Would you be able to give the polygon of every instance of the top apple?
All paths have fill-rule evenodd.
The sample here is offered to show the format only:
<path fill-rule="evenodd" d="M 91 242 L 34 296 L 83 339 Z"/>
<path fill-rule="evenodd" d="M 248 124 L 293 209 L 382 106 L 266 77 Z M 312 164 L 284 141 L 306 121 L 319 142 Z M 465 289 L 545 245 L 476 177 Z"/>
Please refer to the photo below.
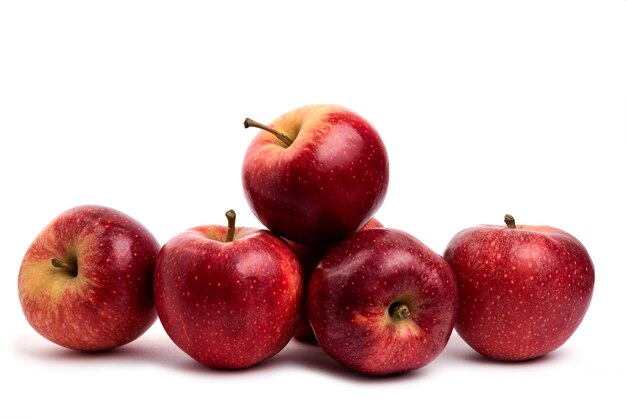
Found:
<path fill-rule="evenodd" d="M 264 225 L 276 233 L 298 243 L 313 245 L 340 241 L 363 226 L 382 204 L 387 191 L 389 176 L 389 165 L 386 149 L 376 130 L 363 118 L 350 110 L 337 105 L 309 105 L 291 111 L 279 117 L 268 126 L 246 119 L 244 126 L 262 129 L 249 146 L 243 162 L 242 177 L 245 196 L 253 212 Z"/>

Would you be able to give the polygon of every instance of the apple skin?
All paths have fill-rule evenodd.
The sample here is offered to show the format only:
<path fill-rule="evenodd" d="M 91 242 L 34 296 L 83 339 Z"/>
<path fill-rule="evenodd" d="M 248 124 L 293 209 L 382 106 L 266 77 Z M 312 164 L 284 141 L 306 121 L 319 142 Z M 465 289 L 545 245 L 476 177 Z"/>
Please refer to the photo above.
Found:
<path fill-rule="evenodd" d="M 314 272 L 308 290 L 308 312 L 311 324 L 321 348 L 338 361 L 358 372 L 369 375 L 384 375 L 400 373 L 419 368 L 434 360 L 446 346 L 453 328 L 458 304 L 456 283 L 452 271 L 445 260 L 412 236 L 402 231 L 382 228 L 359 231 L 342 242 L 321 260 Z M 392 307 L 402 305 L 410 311 L 410 316 L 397 318 Z"/>
<path fill-rule="evenodd" d="M 496 360 L 515 361 L 531 359 L 557 349 L 572 335 L 584 317 L 591 300 L 594 284 L 594 266 L 584 246 L 570 234 L 553 227 L 517 225 L 514 229 L 504 226 L 482 225 L 463 230 L 453 237 L 443 254 L 454 271 L 458 282 L 460 302 L 456 328 L 459 335 L 475 350 L 485 356 Z"/>
<path fill-rule="evenodd" d="M 378 133 L 366 120 L 352 111 L 338 105 L 309 105 L 284 114 L 270 124 L 272 128 L 282 132 L 295 141 L 287 148 L 274 134 L 260 130 L 249 146 L 242 166 L 242 179 L 245 196 L 254 214 L 268 229 L 292 241 L 307 245 L 317 245 L 339 241 L 362 227 L 381 205 L 387 192 L 389 177 L 389 165 L 386 149 Z"/>
<path fill-rule="evenodd" d="M 298 320 L 302 304 L 303 287 L 301 270 L 297 259 L 286 242 L 268 231 L 249 228 L 236 228 L 233 242 L 225 242 L 227 227 L 211 225 L 192 228 L 176 236 L 163 246 L 157 260 L 154 279 L 154 290 L 157 312 L 165 330 L 176 345 L 201 364 L 218 369 L 239 369 L 251 366 L 278 353 L 292 337 Z"/>
<path fill-rule="evenodd" d="M 73 208 L 62 213 L 46 226 L 29 247 L 23 259 L 18 278 L 18 292 L 23 311 L 30 325 L 40 334 L 54 343 L 74 350 L 87 351 L 111 349 L 133 341 L 145 332 L 156 320 L 152 288 L 152 276 L 155 262 L 160 246 L 152 234 L 141 224 L 127 215 L 116 210 L 101 206 L 87 205 Z M 52 258 L 77 263 L 77 276 L 66 269 L 52 266 Z"/>
<path fill-rule="evenodd" d="M 305 295 L 304 299 L 306 300 L 306 290 L 314 269 L 324 256 L 334 248 L 337 244 L 332 244 L 317 246 L 308 246 L 300 244 L 287 240 L 298 259 L 302 268 L 305 287 Z M 294 334 L 294 338 L 298 341 L 311 344 L 318 344 L 310 324 L 305 304 L 304 309 L 302 310 L 299 322 Z M 383 226 L 377 219 L 372 218 L 363 226 L 362 230 L 377 228 L 382 228 Z"/>

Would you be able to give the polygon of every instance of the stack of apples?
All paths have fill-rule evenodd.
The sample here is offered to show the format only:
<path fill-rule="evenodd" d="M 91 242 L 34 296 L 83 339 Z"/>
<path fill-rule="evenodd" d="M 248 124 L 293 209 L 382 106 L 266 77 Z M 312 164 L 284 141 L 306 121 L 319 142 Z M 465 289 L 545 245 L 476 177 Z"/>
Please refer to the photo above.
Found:
<path fill-rule="evenodd" d="M 109 208 L 83 205 L 62 213 L 39 234 L 24 256 L 18 278 L 19 295 L 26 318 L 36 331 L 53 342 L 75 350 L 91 351 L 114 348 L 138 338 L 158 317 L 171 340 L 196 361 L 213 368 L 238 369 L 251 366 L 278 353 L 293 338 L 318 345 L 337 361 L 362 374 L 385 375 L 415 370 L 433 361 L 444 349 L 454 328 L 472 348 L 490 358 L 504 360 L 526 360 L 557 349 L 574 333 L 589 306 L 594 283 L 593 263 L 583 245 L 567 232 L 548 227 L 517 226 L 508 214 L 503 226 L 479 226 L 459 232 L 441 256 L 404 231 L 385 228 L 373 216 L 384 201 L 389 181 L 389 163 L 385 147 L 375 128 L 357 113 L 337 105 L 310 105 L 288 112 L 267 126 L 246 118 L 243 126 L 260 129 L 244 157 L 242 175 L 244 193 L 253 213 L 268 230 L 235 226 L 235 211 L 226 212 L 227 224 L 198 226 L 176 236 L 161 247 L 146 228 L 129 216 Z"/>

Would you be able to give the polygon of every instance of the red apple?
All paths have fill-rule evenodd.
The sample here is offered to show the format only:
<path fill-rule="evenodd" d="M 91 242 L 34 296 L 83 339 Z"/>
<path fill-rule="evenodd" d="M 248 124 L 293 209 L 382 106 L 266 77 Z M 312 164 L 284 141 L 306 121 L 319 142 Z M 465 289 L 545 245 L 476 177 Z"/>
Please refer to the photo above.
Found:
<path fill-rule="evenodd" d="M 154 292 L 157 311 L 164 328 L 175 344 L 195 360 L 211 368 L 232 369 L 245 368 L 275 355 L 288 343 L 294 332 L 301 311 L 303 288 L 301 270 L 297 259 L 286 242 L 269 231 L 234 227 L 234 212 L 228 211 L 229 227 L 212 225 L 193 228 L 176 236 L 163 246 L 157 260 L 154 279 Z"/>
<path fill-rule="evenodd" d="M 27 251 L 22 262 L 18 279 L 19 296 L 26 319 L 37 332 L 54 343 L 71 349 L 88 351 L 110 349 L 133 341 L 147 330 L 156 319 L 152 289 L 152 276 L 155 262 L 160 246 L 151 233 L 142 225 L 131 217 L 113 209 L 99 206 L 79 206 L 63 213 L 53 220 L 36 238 Z"/>
<path fill-rule="evenodd" d="M 335 105 L 311 105 L 296 109 L 279 117 L 267 127 L 247 118 L 243 126 L 251 126 L 263 129 L 250 144 L 243 163 L 242 174 L 244 192 L 252 210 L 259 220 L 272 231 L 292 241 L 308 245 L 316 245 L 339 241 L 362 227 L 381 205 L 386 194 L 389 176 L 389 167 L 386 149 L 376 130 L 364 119 L 348 109 Z"/>
<path fill-rule="evenodd" d="M 287 241 L 290 245 L 298 258 L 302 268 L 305 287 L 305 293 L 313 271 L 323 256 L 332 250 L 336 245 L 332 244 L 317 246 L 308 246 L 295 243 L 291 241 Z M 310 324 L 306 308 L 306 305 L 302 311 L 300 320 L 294 334 L 294 338 L 298 341 L 313 344 L 318 344 Z M 363 226 L 362 230 L 377 228 L 381 228 L 384 226 L 377 220 L 373 217 Z"/>
<path fill-rule="evenodd" d="M 455 272 L 459 288 L 460 303 L 456 329 L 459 335 L 474 349 L 485 356 L 500 360 L 523 360 L 535 358 L 558 348 L 573 334 L 585 315 L 591 299 L 594 283 L 594 268 L 588 253 L 582 244 L 570 234 L 552 227 L 516 225 L 512 217 L 508 214 L 505 218 L 506 226 L 479 226 L 463 230 L 452 239 L 445 251 L 444 256 Z"/>
<path fill-rule="evenodd" d="M 338 361 L 363 374 L 382 375 L 404 372 L 422 367 L 436 358 L 446 345 L 452 331 L 457 308 L 457 291 L 453 273 L 445 260 L 412 236 L 404 232 L 390 229 L 372 229 L 357 232 L 342 242 L 320 261 L 312 276 L 308 289 L 308 312 L 311 324 L 321 348 Z"/>

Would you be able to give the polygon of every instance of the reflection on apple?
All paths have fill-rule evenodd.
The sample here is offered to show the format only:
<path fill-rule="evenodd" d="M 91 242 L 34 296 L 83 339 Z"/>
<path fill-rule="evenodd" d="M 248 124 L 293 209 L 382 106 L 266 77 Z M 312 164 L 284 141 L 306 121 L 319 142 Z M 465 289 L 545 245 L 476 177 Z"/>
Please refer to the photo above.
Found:
<path fill-rule="evenodd" d="M 147 330 L 156 319 L 152 289 L 152 276 L 155 262 L 160 246 L 150 232 L 136 220 L 116 210 L 106 207 L 89 205 L 73 208 L 56 217 L 35 239 L 24 256 L 18 278 L 19 297 L 26 318 L 32 327 L 48 340 L 65 347 L 83 351 L 92 351 L 114 348 L 133 341 Z"/>
<path fill-rule="evenodd" d="M 154 292 L 157 311 L 164 328 L 174 343 L 195 360 L 209 367 L 223 369 L 239 369 L 251 366 L 278 353 L 292 337 L 301 311 L 303 287 L 301 269 L 297 259 L 286 242 L 269 231 L 235 227 L 235 213 L 231 210 L 226 214 L 230 226 L 211 225 L 192 228 L 174 237 L 163 246 L 157 260 L 154 279 Z"/>
<path fill-rule="evenodd" d="M 501 360 L 525 360 L 537 357 L 556 349 L 568 340 L 581 322 L 590 303 L 594 285 L 594 266 L 583 244 L 568 233 L 556 228 L 545 226 L 516 225 L 512 216 L 506 215 L 505 220 L 506 226 L 482 225 L 466 229 L 460 232 L 450 241 L 444 254 L 455 273 L 459 284 L 460 304 L 456 330 L 463 339 L 478 352 L 490 358 Z"/>
<path fill-rule="evenodd" d="M 313 272 L 320 260 L 336 246 L 336 244 L 331 244 L 316 246 L 308 246 L 295 243 L 291 241 L 287 241 L 297 257 L 300 263 L 302 268 L 305 287 L 305 294 Z M 301 342 L 312 344 L 318 344 L 309 321 L 306 304 L 303 307 L 300 320 L 294 334 L 294 338 Z M 383 226 L 377 219 L 372 218 L 363 226 L 362 230 L 377 228 L 382 228 Z"/>
<path fill-rule="evenodd" d="M 246 119 L 244 126 L 261 129 L 249 146 L 243 162 L 242 173 L 244 193 L 253 212 L 264 225 L 277 234 L 297 243 L 308 245 L 317 245 L 337 242 L 361 228 L 372 216 L 383 202 L 388 187 L 389 167 L 386 149 L 378 133 L 366 120 L 352 111 L 338 105 L 310 105 L 296 109 L 281 116 L 268 126 Z"/>
<path fill-rule="evenodd" d="M 410 371 L 424 366 L 434 360 L 445 347 L 452 331 L 457 309 L 457 288 L 452 271 L 445 260 L 412 236 L 402 231 L 382 228 L 359 231 L 342 242 L 322 259 L 313 273 L 308 290 L 308 312 L 311 325 L 321 348 L 338 361 L 358 372 L 371 375 L 386 375 Z"/>

